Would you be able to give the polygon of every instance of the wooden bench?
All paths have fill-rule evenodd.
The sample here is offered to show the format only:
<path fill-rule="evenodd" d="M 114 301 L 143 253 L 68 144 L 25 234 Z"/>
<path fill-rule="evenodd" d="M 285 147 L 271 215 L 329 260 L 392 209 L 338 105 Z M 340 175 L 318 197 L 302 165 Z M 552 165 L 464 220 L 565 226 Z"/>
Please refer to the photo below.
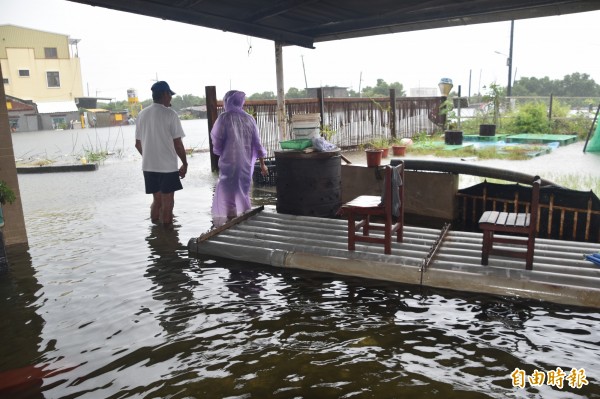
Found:
<path fill-rule="evenodd" d="M 402 242 L 403 238 L 404 208 L 404 164 L 402 161 L 396 166 L 385 165 L 383 196 L 362 195 L 342 205 L 338 214 L 348 217 L 348 250 L 354 251 L 356 242 L 380 243 L 384 245 L 384 254 L 391 254 L 391 242 L 392 236 L 395 232 L 397 242 Z M 394 224 L 393 209 L 393 195 L 395 189 L 399 203 L 399 213 Z M 384 237 L 370 236 L 370 230 L 380 230 L 384 232 Z M 383 218 L 383 223 L 375 223 L 371 221 L 371 216 Z M 362 234 L 357 233 L 362 228 Z M 397 179 L 392 178 L 395 173 Z"/>
<path fill-rule="evenodd" d="M 507 256 L 522 258 L 526 260 L 526 269 L 532 271 L 537 220 L 539 209 L 539 196 L 541 181 L 540 177 L 536 176 L 533 181 L 531 199 L 529 211 L 524 213 L 489 211 L 484 212 L 479 221 L 479 227 L 483 232 L 483 241 L 481 265 L 488 265 L 489 254 Z M 510 249 L 494 248 L 494 243 L 500 243 L 522 245 L 526 245 L 526 250 L 522 251 Z M 495 236 L 495 232 L 503 234 L 502 236 Z M 521 237 L 510 235 L 523 235 Z"/>

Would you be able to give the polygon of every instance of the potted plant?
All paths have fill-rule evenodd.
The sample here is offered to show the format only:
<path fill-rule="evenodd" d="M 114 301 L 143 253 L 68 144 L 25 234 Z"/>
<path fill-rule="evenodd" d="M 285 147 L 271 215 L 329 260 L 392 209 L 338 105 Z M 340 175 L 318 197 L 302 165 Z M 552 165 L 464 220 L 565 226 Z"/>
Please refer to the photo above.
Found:
<path fill-rule="evenodd" d="M 407 140 L 397 138 L 393 140 L 392 145 L 392 149 L 393 155 L 398 156 L 404 156 L 406 151 L 407 145 Z"/>
<path fill-rule="evenodd" d="M 491 83 L 487 89 L 487 93 L 483 97 L 483 101 L 487 104 L 483 112 L 483 123 L 480 124 L 479 136 L 495 136 L 496 132 L 496 127 L 499 120 L 500 104 L 504 89 L 495 83 Z"/>
<path fill-rule="evenodd" d="M 15 201 L 16 197 L 14 192 L 4 181 L 0 181 L 0 227 L 4 226 L 4 220 L 2 206 L 6 204 L 11 204 Z"/>
<path fill-rule="evenodd" d="M 388 139 L 380 137 L 372 139 L 369 143 L 370 148 L 378 149 L 382 150 L 382 158 L 386 158 L 388 156 L 389 152 L 389 143 Z"/>
<path fill-rule="evenodd" d="M 323 125 L 321 129 L 320 130 L 321 137 L 328 141 L 331 141 L 332 137 L 336 134 L 336 130 L 335 130 L 330 126 L 332 125 Z"/>
<path fill-rule="evenodd" d="M 381 164 L 383 149 L 370 148 L 365 150 L 365 152 L 367 160 L 367 166 L 370 167 L 376 167 L 380 165 Z"/>

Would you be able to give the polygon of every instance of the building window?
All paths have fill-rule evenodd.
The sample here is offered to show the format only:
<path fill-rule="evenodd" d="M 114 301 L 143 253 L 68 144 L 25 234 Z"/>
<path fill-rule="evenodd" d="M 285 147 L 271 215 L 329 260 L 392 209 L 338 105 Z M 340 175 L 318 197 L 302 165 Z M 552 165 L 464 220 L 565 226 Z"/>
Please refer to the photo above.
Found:
<path fill-rule="evenodd" d="M 51 88 L 60 88 L 60 81 L 59 72 L 55 71 L 51 71 L 53 72 L 47 72 L 47 79 L 48 87 Z"/>
<path fill-rule="evenodd" d="M 30 75 L 30 71 L 27 69 L 23 69 L 19 70 L 19 76 L 22 77 L 29 77 Z"/>
<path fill-rule="evenodd" d="M 58 58 L 57 52 L 57 48 L 53 47 L 54 48 L 44 48 L 45 56 L 45 58 L 50 59 L 54 59 Z"/>
<path fill-rule="evenodd" d="M 62 130 L 67 129 L 68 124 L 67 126 L 66 119 L 63 117 L 52 117 L 52 123 L 53 129 L 57 130 L 60 129 Z"/>
<path fill-rule="evenodd" d="M 3 84 L 9 84 L 9 79 L 7 78 L 3 78 Z"/>

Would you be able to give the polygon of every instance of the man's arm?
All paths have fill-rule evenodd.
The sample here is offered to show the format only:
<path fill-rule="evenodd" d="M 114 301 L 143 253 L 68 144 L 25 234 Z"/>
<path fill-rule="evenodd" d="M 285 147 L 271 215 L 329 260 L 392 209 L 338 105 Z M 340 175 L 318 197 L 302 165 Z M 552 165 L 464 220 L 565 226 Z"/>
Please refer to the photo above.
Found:
<path fill-rule="evenodd" d="M 137 140 L 136 138 L 135 147 L 138 151 L 141 155 L 142 153 L 142 147 L 141 140 Z"/>
<path fill-rule="evenodd" d="M 187 165 L 188 167 L 187 161 L 186 152 L 181 138 L 177 138 L 175 139 L 174 140 L 174 147 L 176 152 L 178 156 L 182 162 L 182 166 L 179 169 L 179 174 L 181 178 L 184 178 L 187 172 Z"/>
<path fill-rule="evenodd" d="M 263 176 L 267 176 L 268 174 L 268 170 L 267 166 L 266 166 L 264 161 L 264 157 L 259 157 L 259 161 L 261 169 L 261 172 Z"/>

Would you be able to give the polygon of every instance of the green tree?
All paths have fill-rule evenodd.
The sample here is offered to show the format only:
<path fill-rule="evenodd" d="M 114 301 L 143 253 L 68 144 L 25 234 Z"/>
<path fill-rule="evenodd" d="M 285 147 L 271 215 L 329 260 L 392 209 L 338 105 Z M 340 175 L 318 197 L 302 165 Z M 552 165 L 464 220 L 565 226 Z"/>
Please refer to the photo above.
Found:
<path fill-rule="evenodd" d="M 389 84 L 382 79 L 377 79 L 377 84 L 373 87 L 368 86 L 363 89 L 362 92 L 363 97 L 388 97 L 390 89 L 396 89 L 396 97 L 405 96 L 406 94 L 401 83 L 396 82 Z"/>
<path fill-rule="evenodd" d="M 101 109 L 105 109 L 110 111 L 113 112 L 117 111 L 121 111 L 125 109 L 128 109 L 128 101 L 124 100 L 126 101 L 118 101 L 106 103 L 102 103 L 102 102 L 97 103 L 97 107 Z"/>
<path fill-rule="evenodd" d="M 552 94 L 557 96 L 572 97 L 593 97 L 600 96 L 600 87 L 588 74 L 575 72 L 569 75 L 565 75 L 562 80 L 552 80 L 548 77 L 539 78 L 531 77 L 523 77 L 516 81 L 512 90 L 512 94 L 516 96 L 548 96 Z"/>
<path fill-rule="evenodd" d="M 294 87 L 290 87 L 287 92 L 285 96 L 287 98 L 306 98 L 306 90 L 302 89 L 300 90 Z"/>
<path fill-rule="evenodd" d="M 179 112 L 181 109 L 193 106 L 204 105 L 206 104 L 206 99 L 202 97 L 198 97 L 191 94 L 186 94 L 182 95 L 177 95 L 172 98 L 171 104 L 173 109 Z"/>
<path fill-rule="evenodd" d="M 556 94 L 560 96 L 582 97 L 587 96 L 596 96 L 600 95 L 600 85 L 596 84 L 594 80 L 587 74 L 573 73 L 573 74 L 565 76 L 560 87 L 561 90 Z"/>
<path fill-rule="evenodd" d="M 272 99 L 276 99 L 276 95 L 271 91 L 266 91 L 262 93 L 255 93 L 248 97 L 249 100 L 261 100 Z"/>

